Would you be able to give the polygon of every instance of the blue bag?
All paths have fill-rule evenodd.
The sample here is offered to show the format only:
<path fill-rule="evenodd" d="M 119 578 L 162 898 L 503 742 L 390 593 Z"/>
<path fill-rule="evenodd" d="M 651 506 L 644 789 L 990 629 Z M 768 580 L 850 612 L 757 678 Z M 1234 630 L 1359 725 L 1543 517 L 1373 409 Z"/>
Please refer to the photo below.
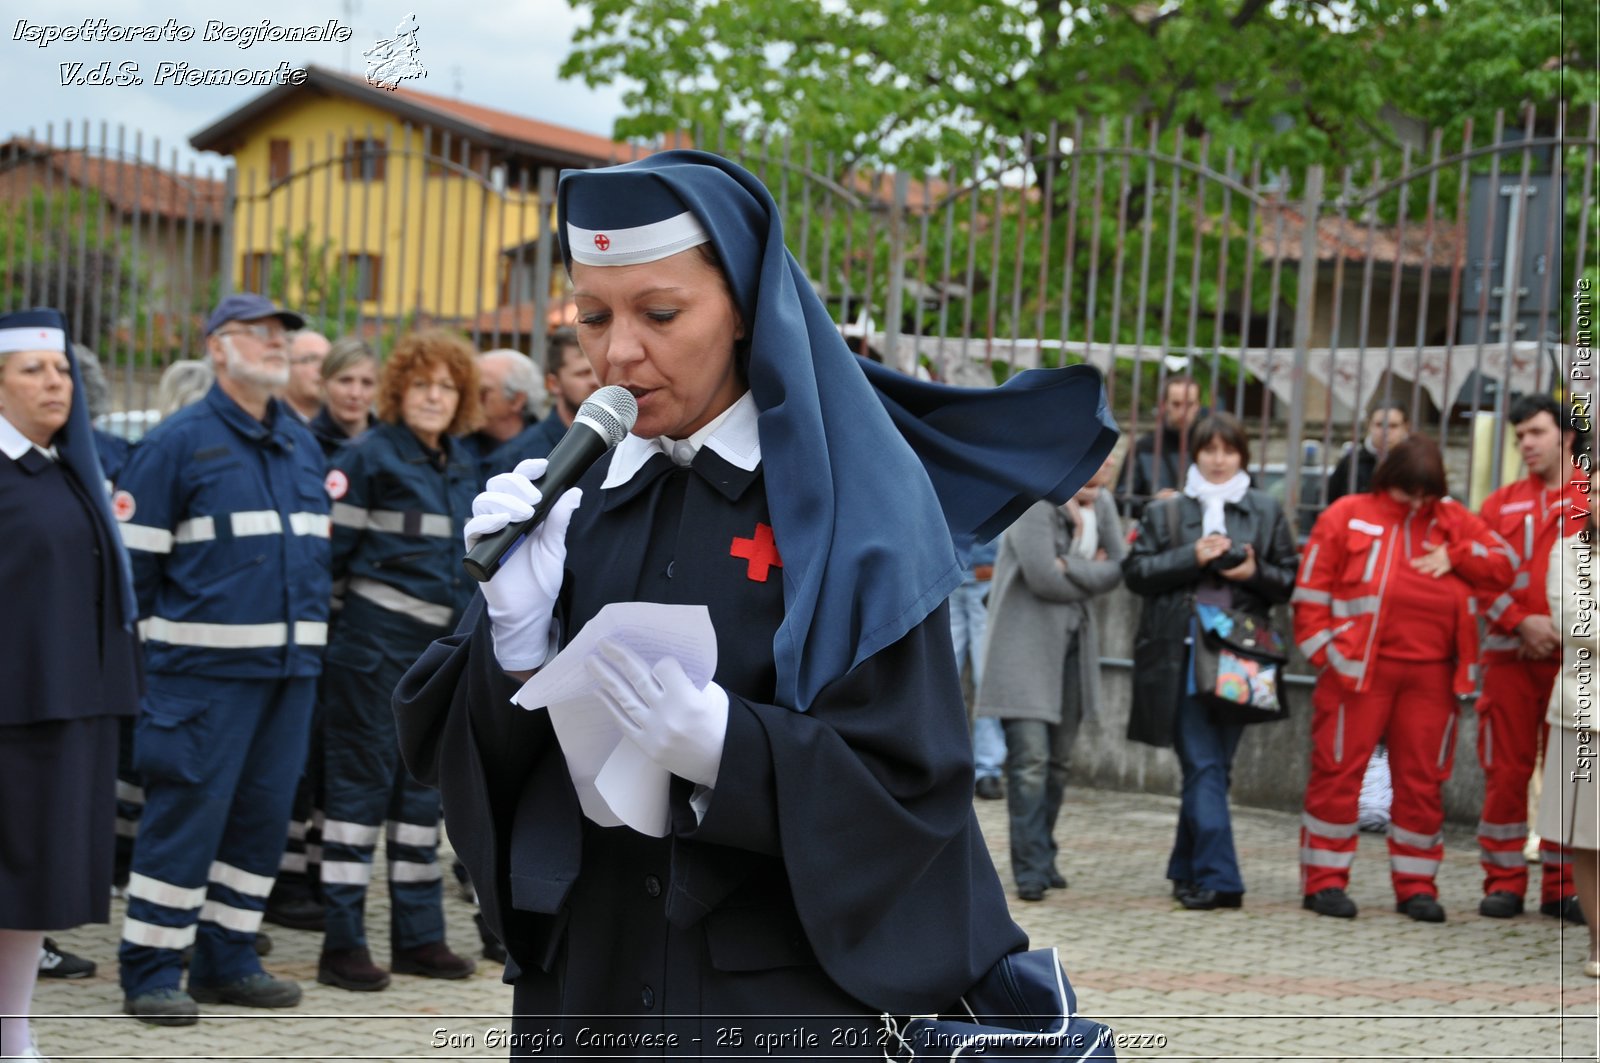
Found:
<path fill-rule="evenodd" d="M 897 1020 L 885 1014 L 885 1058 L 894 1062 L 974 1057 L 986 1060 L 1057 1060 L 1116 1059 L 1111 1028 L 1076 1014 L 1076 998 L 1054 948 L 1014 953 L 1003 958 L 952 1007 L 939 1015 Z"/>

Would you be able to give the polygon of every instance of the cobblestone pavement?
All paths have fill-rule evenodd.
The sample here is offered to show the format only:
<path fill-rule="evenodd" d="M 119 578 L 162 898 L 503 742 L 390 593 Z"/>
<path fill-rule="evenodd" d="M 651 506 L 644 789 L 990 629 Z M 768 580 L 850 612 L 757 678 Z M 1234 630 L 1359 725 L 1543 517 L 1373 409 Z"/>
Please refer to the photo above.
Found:
<path fill-rule="evenodd" d="M 1069 889 L 1012 908 L 1037 945 L 1059 945 L 1083 1012 L 1116 1028 L 1123 1060 L 1596 1060 L 1600 983 L 1582 976 L 1584 933 L 1535 914 L 1501 922 L 1476 915 L 1479 871 L 1469 830 L 1450 827 L 1440 893 L 1450 919 L 1443 925 L 1417 924 L 1394 912 L 1382 838 L 1363 834 L 1351 892 L 1363 911 L 1355 921 L 1326 919 L 1301 910 L 1297 876 L 1297 816 L 1275 811 L 1236 810 L 1236 839 L 1250 890 L 1240 911 L 1186 912 L 1170 900 L 1163 873 L 1177 808 L 1172 797 L 1072 789 L 1058 831 Z M 114 956 L 122 909 L 115 903 L 112 923 L 54 935 L 64 947 L 100 962 L 99 973 L 86 981 L 41 981 L 34 1005 L 40 1047 L 53 1059 L 404 1060 L 505 1059 L 491 1032 L 506 1029 L 511 997 L 492 962 L 464 981 L 442 982 L 400 975 L 385 993 L 359 995 L 314 983 L 319 936 L 269 927 L 275 946 L 265 965 L 275 974 L 299 980 L 306 992 L 300 1008 L 279 1013 L 206 1006 L 199 1026 L 174 1029 L 146 1026 L 121 1015 Z M 447 886 L 450 941 L 461 950 L 477 947 L 470 906 Z M 1006 865 L 1004 802 L 979 801 L 979 816 L 1003 874 Z M 387 907 L 378 889 L 369 913 L 374 957 L 387 958 Z"/>

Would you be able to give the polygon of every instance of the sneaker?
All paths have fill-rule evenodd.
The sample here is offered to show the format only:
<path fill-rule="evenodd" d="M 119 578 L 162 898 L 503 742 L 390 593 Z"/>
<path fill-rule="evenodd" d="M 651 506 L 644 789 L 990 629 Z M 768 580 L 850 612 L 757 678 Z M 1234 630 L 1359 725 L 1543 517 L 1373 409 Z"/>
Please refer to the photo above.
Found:
<path fill-rule="evenodd" d="M 418 975 L 423 977 L 454 980 L 468 977 L 474 973 L 476 966 L 475 961 L 454 954 L 442 940 L 411 948 L 393 951 L 391 959 L 391 969 L 396 973 Z"/>
<path fill-rule="evenodd" d="M 188 988 L 195 1002 L 211 1004 L 222 1003 L 255 1008 L 286 1008 L 296 1006 L 301 1000 L 301 988 L 293 981 L 276 978 L 265 972 L 257 972 L 237 981 L 220 985 L 197 985 L 191 980 Z"/>
<path fill-rule="evenodd" d="M 390 973 L 372 963 L 369 950 L 365 947 L 324 950 L 319 959 L 317 977 L 319 983 L 357 992 L 381 991 L 389 986 L 391 981 Z"/>
<path fill-rule="evenodd" d="M 125 997 L 122 1011 L 148 1024 L 167 1026 L 184 1026 L 197 1024 L 199 1014 L 196 1000 L 188 994 L 177 988 L 160 988 L 134 996 Z"/>
<path fill-rule="evenodd" d="M 1003 798 L 1004 794 L 1002 784 L 998 776 L 984 776 L 977 779 L 975 783 L 975 794 L 978 798 L 986 800 L 995 800 Z"/>
<path fill-rule="evenodd" d="M 41 949 L 38 968 L 38 976 L 42 978 L 75 979 L 91 977 L 96 973 L 97 967 L 96 963 L 60 949 L 51 938 L 45 936 Z"/>
<path fill-rule="evenodd" d="M 1433 895 L 1418 893 L 1396 904 L 1396 910 L 1415 921 L 1433 923 L 1442 923 L 1446 921 L 1445 911 Z"/>
<path fill-rule="evenodd" d="M 1585 919 L 1576 896 L 1569 896 L 1559 901 L 1545 902 L 1541 904 L 1540 909 L 1542 915 L 1558 918 L 1577 925 L 1585 925 Z"/>
<path fill-rule="evenodd" d="M 1356 917 L 1359 909 L 1342 888 L 1328 888 L 1303 896 L 1303 908 L 1324 916 L 1347 919 Z"/>
<path fill-rule="evenodd" d="M 1500 919 L 1511 918 L 1523 913 L 1525 907 L 1523 897 L 1513 892 L 1500 890 L 1488 893 L 1481 901 L 1478 909 L 1480 916 Z"/>

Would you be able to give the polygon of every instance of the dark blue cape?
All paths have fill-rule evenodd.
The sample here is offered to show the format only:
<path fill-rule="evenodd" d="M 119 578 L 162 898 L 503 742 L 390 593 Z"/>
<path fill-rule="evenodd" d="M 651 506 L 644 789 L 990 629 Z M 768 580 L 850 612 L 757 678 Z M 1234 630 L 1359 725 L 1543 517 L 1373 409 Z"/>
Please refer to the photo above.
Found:
<path fill-rule="evenodd" d="M 740 166 L 707 152 L 668 151 L 613 168 L 563 171 L 558 192 L 558 229 L 566 262 L 571 267 L 567 221 L 592 230 L 649 224 L 688 208 L 710 234 L 748 333 L 740 349 L 759 416 L 759 436 L 775 536 L 781 557 L 787 616 L 774 639 L 778 703 L 804 711 L 822 688 L 907 633 L 939 605 L 963 579 L 954 549 L 992 538 L 1041 497 L 1063 503 L 1095 473 L 1116 441 L 1098 370 L 1085 366 L 1025 372 L 997 389 L 962 389 L 919 381 L 855 358 L 783 239 L 780 212 L 764 185 Z"/>
<path fill-rule="evenodd" d="M 117 569 L 120 574 L 121 624 L 130 631 L 137 618 L 137 608 L 131 576 L 131 567 L 104 486 L 107 478 L 101 464 L 86 400 L 86 392 L 77 358 L 73 354 L 66 319 L 59 311 L 48 308 L 35 308 L 0 315 L 0 329 L 37 327 L 59 329 L 67 336 L 66 354 L 70 363 L 73 389 L 68 422 L 55 434 L 53 442 L 62 463 L 72 471 L 93 502 L 96 517 L 102 524 L 106 540 L 116 545 Z"/>

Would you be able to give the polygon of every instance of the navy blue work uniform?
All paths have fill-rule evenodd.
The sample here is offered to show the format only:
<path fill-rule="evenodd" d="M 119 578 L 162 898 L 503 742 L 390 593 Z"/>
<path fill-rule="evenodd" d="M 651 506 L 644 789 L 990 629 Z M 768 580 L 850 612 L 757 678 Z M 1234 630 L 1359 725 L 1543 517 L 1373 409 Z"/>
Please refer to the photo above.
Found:
<path fill-rule="evenodd" d="M 444 940 L 441 871 L 436 859 L 440 815 L 439 792 L 415 781 L 401 763 L 390 699 L 399 679 L 432 642 L 453 629 L 476 586 L 461 567 L 462 531 L 480 484 L 470 450 L 458 440 L 445 438 L 442 451 L 427 447 L 403 424 L 381 423 L 337 453 L 327 481 L 333 501 L 333 575 L 343 587 L 343 601 L 328 649 L 320 700 L 323 719 L 325 809 L 321 873 L 328 950 L 365 947 L 364 904 L 376 844 L 386 825 L 392 947 L 396 952 Z"/>
<path fill-rule="evenodd" d="M 264 422 L 256 420 L 215 384 L 205 398 L 162 422 L 132 451 L 112 504 L 131 558 L 145 644 L 147 691 L 135 738 L 135 766 L 144 777 L 146 803 L 134 849 L 120 959 L 122 988 L 130 997 L 180 985 L 180 950 L 194 943 L 190 987 L 229 984 L 261 971 L 253 943 L 283 850 L 294 787 L 304 764 L 308 726 L 328 628 L 330 519 L 321 450 L 307 428 L 277 400 L 270 400 Z"/>

